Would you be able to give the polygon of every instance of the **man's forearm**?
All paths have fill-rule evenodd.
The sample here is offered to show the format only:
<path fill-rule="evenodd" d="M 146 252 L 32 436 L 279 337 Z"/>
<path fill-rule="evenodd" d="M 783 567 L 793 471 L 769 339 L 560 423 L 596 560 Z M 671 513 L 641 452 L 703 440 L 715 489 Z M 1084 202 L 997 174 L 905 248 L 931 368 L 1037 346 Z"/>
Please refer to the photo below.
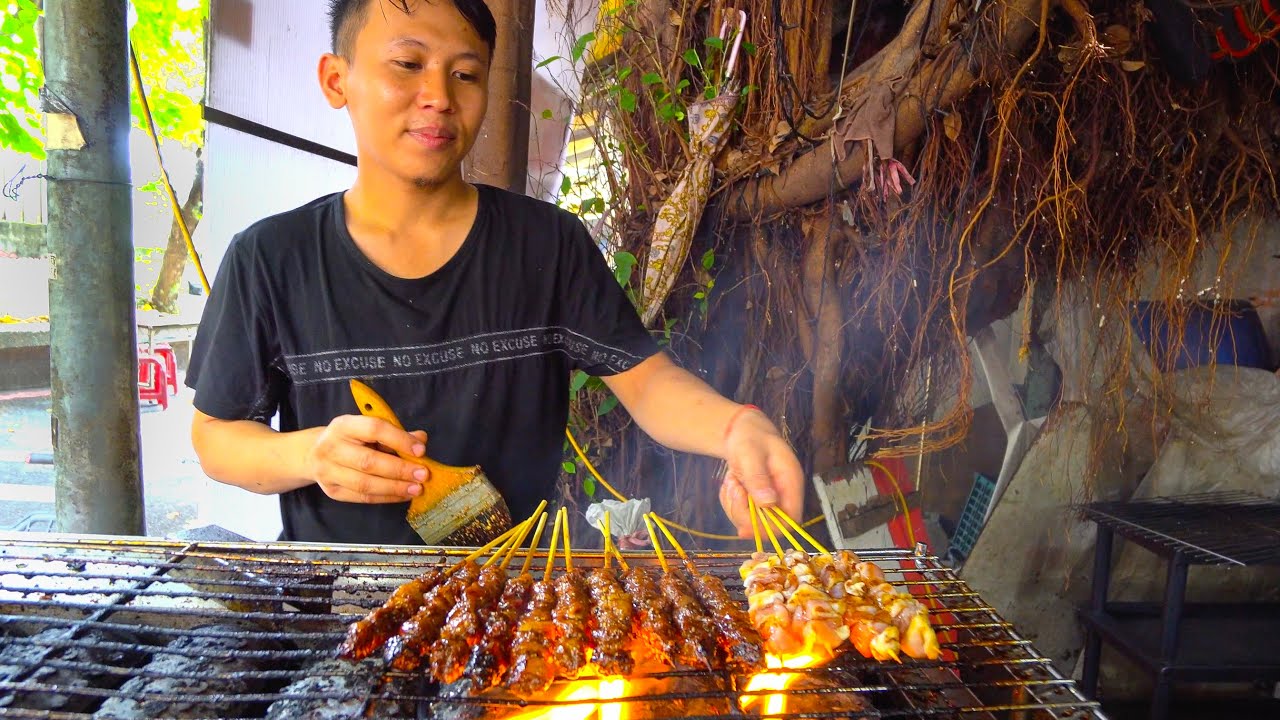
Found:
<path fill-rule="evenodd" d="M 280 433 L 260 423 L 248 420 L 223 421 L 210 418 L 197 421 L 193 427 L 192 442 L 204 470 L 208 476 L 218 481 L 261 494 L 280 494 L 315 482 L 306 476 L 303 461 L 308 447 L 314 442 L 314 437 L 306 437 L 311 431 Z"/>
<path fill-rule="evenodd" d="M 639 426 L 656 441 L 674 450 L 722 458 L 724 454 L 724 434 L 727 426 L 742 406 L 722 396 L 706 383 L 682 368 L 665 360 L 642 378 L 642 382 L 613 388 Z"/>

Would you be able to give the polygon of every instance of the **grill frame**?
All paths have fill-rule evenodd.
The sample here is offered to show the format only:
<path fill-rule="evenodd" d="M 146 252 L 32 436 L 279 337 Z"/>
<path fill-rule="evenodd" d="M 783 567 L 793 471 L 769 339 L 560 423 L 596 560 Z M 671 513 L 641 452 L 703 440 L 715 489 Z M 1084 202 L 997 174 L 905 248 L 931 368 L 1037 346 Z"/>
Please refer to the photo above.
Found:
<path fill-rule="evenodd" d="M 0 534 L 0 628 L 62 628 L 61 639 L 10 638 L 10 644 L 31 645 L 44 655 L 37 665 L 87 676 L 95 673 L 128 680 L 151 675 L 145 668 L 121 668 L 108 663 L 48 660 L 64 648 L 124 652 L 139 646 L 96 637 L 95 632 L 138 633 L 141 641 L 157 645 L 171 638 L 214 638 L 227 641 L 283 641 L 298 649 L 214 652 L 194 650 L 206 657 L 247 658 L 278 666 L 226 674 L 243 680 L 273 683 L 302 676 L 299 670 L 277 667 L 288 662 L 330 658 L 347 623 L 358 619 L 430 562 L 456 562 L 469 552 L 468 548 L 376 547 L 288 543 L 195 542 L 51 534 Z M 928 598 L 944 606 L 956 623 L 934 613 L 935 628 L 956 659 L 936 662 L 905 660 L 901 666 L 873 663 L 850 651 L 830 666 L 800 672 L 809 684 L 827 677 L 858 678 L 859 685 L 789 691 L 792 709 L 810 696 L 863 695 L 878 712 L 867 717 L 1048 718 L 1105 718 L 1101 711 L 953 571 L 922 552 L 868 549 L 856 552 L 865 559 L 879 563 L 895 586 L 934 587 Z M 85 718 L 89 714 L 16 711 L 3 699 L 19 692 L 70 692 L 77 697 L 120 696 L 121 690 L 52 688 L 31 679 L 38 666 L 0 680 L 0 717 Z M 365 704 L 405 701 L 435 708 L 502 704 L 441 697 L 442 689 L 429 684 L 406 690 L 414 679 L 387 673 L 398 684 L 396 697 L 364 697 Z M 646 676 L 674 685 L 678 682 L 719 683 L 708 693 L 732 708 L 744 681 L 726 672 L 674 671 Z M 748 553 L 690 553 L 696 566 L 722 577 L 736 598 L 743 598 L 737 568 Z M 223 699 L 262 704 L 283 698 L 277 686 L 268 692 L 222 693 Z M 191 629 L 204 622 L 249 622 L 278 629 L 249 631 Z M 574 566 L 593 567 L 603 560 L 599 550 L 573 550 Z M 699 692 L 649 695 L 644 702 L 704 699 Z M 627 552 L 628 563 L 658 565 L 654 554 Z M 545 550 L 533 562 L 531 570 L 538 577 L 545 566 Z M 804 717 L 845 716 L 805 710 Z M 341 699 L 314 693 L 311 700 Z M 674 713 L 685 720 L 702 715 Z M 904 571 L 920 578 L 904 581 Z"/>
<path fill-rule="evenodd" d="M 1240 567 L 1259 565 L 1280 565 L 1280 500 L 1241 491 L 1224 491 L 1125 501 L 1091 503 L 1082 508 L 1086 516 L 1159 555 L 1181 553 L 1192 563 L 1208 565 L 1230 565 Z"/>

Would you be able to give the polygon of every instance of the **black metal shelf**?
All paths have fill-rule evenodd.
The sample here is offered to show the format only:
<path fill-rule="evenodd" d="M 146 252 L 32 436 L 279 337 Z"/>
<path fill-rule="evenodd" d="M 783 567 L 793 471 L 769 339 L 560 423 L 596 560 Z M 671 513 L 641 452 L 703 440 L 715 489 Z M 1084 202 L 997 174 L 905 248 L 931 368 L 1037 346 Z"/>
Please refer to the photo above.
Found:
<path fill-rule="evenodd" d="M 1161 657 L 1162 607 L 1157 603 L 1113 603 L 1107 604 L 1103 613 L 1081 612 L 1081 619 L 1132 660 L 1151 672 L 1163 672 L 1178 680 L 1212 682 L 1237 680 L 1244 676 L 1257 680 L 1280 680 L 1280 658 L 1275 650 L 1276 638 L 1280 638 L 1280 604 L 1185 604 L 1180 629 L 1180 640 L 1174 657 L 1166 661 Z"/>
<path fill-rule="evenodd" d="M 1280 501 L 1237 492 L 1158 498 L 1129 502 L 1095 503 L 1081 508 L 1098 526 L 1090 606 L 1079 613 L 1087 631 L 1081 687 L 1088 696 L 1096 695 L 1102 641 L 1114 645 L 1156 679 L 1150 715 L 1155 720 L 1167 719 L 1174 679 L 1216 682 L 1280 679 L 1280 647 L 1273 638 L 1280 637 L 1280 605 L 1259 603 L 1184 603 L 1187 577 L 1190 565 L 1248 566 L 1255 565 L 1280 565 Z M 1166 559 L 1168 565 L 1164 603 L 1124 603 L 1107 601 L 1114 541 L 1116 534 Z"/>

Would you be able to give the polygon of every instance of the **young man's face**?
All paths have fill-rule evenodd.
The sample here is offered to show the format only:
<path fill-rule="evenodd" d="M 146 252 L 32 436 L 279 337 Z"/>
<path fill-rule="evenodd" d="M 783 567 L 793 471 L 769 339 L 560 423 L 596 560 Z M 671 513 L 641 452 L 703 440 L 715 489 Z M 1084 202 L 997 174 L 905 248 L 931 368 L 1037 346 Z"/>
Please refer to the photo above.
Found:
<path fill-rule="evenodd" d="M 349 52 L 350 61 L 327 54 L 320 63 L 320 83 L 332 107 L 346 107 L 353 123 L 361 164 L 424 188 L 458 178 L 462 161 L 474 143 L 486 112 L 489 48 L 449 0 L 429 0 L 412 4 L 411 15 L 375 0 L 365 9 L 363 23 Z"/>

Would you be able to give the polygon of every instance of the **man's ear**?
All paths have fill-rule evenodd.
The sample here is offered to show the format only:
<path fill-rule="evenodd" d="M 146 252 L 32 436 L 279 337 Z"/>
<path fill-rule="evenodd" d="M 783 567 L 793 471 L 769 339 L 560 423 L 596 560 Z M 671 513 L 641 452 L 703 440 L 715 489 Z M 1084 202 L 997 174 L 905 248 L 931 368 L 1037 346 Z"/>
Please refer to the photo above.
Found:
<path fill-rule="evenodd" d="M 348 63 L 344 58 L 332 53 L 325 53 L 320 59 L 318 66 L 318 79 L 323 93 L 330 106 L 335 109 L 340 109 L 346 105 L 345 82 L 348 69 Z"/>

